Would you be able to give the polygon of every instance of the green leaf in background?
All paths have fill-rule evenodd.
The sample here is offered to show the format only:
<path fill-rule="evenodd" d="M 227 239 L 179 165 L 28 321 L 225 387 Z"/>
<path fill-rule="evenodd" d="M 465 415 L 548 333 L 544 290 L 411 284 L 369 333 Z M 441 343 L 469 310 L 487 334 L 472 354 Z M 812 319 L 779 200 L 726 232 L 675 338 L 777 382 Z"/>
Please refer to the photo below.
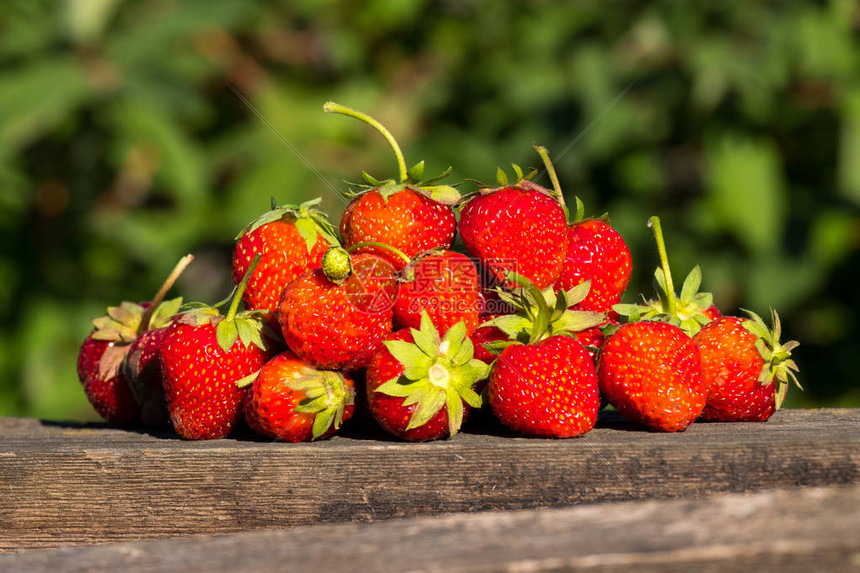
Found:
<path fill-rule="evenodd" d="M 842 105 L 844 117 L 844 121 L 841 127 L 838 166 L 838 173 L 841 194 L 859 206 L 860 206 L 860 88 L 856 88 L 845 95 Z"/>
<path fill-rule="evenodd" d="M 5 72 L 0 77 L 0 148 L 24 146 L 43 136 L 76 110 L 88 97 L 90 89 L 85 71 L 77 61 L 66 56 L 37 61 Z"/>
<path fill-rule="evenodd" d="M 772 144 L 766 141 L 735 135 L 722 137 L 707 150 L 708 196 L 708 206 L 720 220 L 723 226 L 756 255 L 762 256 L 776 252 L 781 241 L 787 212 L 785 188 L 778 156 Z"/>
<path fill-rule="evenodd" d="M 65 5 L 66 10 L 65 19 L 68 33 L 72 40 L 77 43 L 91 42 L 101 37 L 111 18 L 123 0 L 66 0 Z"/>

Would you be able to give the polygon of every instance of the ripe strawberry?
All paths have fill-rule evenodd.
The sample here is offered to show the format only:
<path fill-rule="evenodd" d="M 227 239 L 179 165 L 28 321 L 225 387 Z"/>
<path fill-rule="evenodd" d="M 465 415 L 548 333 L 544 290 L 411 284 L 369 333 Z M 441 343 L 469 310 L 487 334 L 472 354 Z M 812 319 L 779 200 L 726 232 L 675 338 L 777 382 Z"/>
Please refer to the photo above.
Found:
<path fill-rule="evenodd" d="M 654 216 L 649 219 L 649 225 L 653 230 L 658 249 L 661 266 L 655 270 L 655 280 L 658 298 L 644 301 L 641 305 L 627 304 L 616 304 L 611 307 L 616 313 L 627 318 L 627 322 L 648 321 L 663 321 L 678 326 L 690 336 L 694 335 L 715 316 L 719 316 L 719 310 L 713 303 L 713 295 L 708 292 L 699 292 L 703 275 L 699 266 L 695 266 L 685 279 L 680 295 L 676 295 L 659 217 Z"/>
<path fill-rule="evenodd" d="M 193 257 L 189 255 L 181 259 L 150 303 L 146 302 L 139 304 L 124 301 L 119 307 L 109 307 L 106 315 L 93 320 L 94 330 L 86 337 L 80 349 L 77 362 L 78 377 L 90 402 L 98 413 L 109 423 L 118 427 L 133 426 L 141 421 L 141 408 L 134 393 L 136 381 L 125 368 L 121 367 L 135 340 L 149 331 L 166 325 L 181 305 L 181 298 L 162 302 L 164 296 Z"/>
<path fill-rule="evenodd" d="M 242 419 L 242 405 L 246 391 L 236 386 L 237 381 L 256 374 L 265 362 L 266 354 L 261 335 L 263 325 L 258 311 L 237 312 L 238 306 L 248 281 L 260 256 L 258 254 L 235 292 L 226 316 L 222 316 L 216 307 L 200 305 L 178 317 L 169 328 L 163 339 L 161 350 L 162 372 L 168 409 L 173 426 L 178 434 L 185 439 L 214 439 L 226 437 Z"/>
<path fill-rule="evenodd" d="M 479 324 L 479 304 L 480 290 L 477 272 L 473 263 L 464 255 L 451 251 L 432 251 L 424 255 L 420 255 L 405 267 L 408 277 L 399 283 L 398 294 L 394 309 L 394 324 L 402 328 L 419 328 L 422 311 L 426 310 L 437 329 L 444 332 L 461 320 L 465 323 L 467 336 L 472 334 Z"/>
<path fill-rule="evenodd" d="M 576 308 L 583 310 L 592 310 L 600 312 L 609 312 L 614 304 L 618 303 L 629 281 L 632 270 L 632 259 L 629 249 L 621 236 L 605 222 L 599 219 L 587 219 L 567 226 L 567 248 L 565 260 L 559 277 L 554 288 L 567 290 L 587 280 L 591 280 L 591 288 L 588 295 Z"/>
<path fill-rule="evenodd" d="M 316 370 L 288 351 L 278 355 L 264 365 L 250 387 L 244 407 L 245 418 L 249 426 L 258 433 L 278 440 L 292 443 L 322 439 L 331 436 L 340 428 L 343 422 L 352 416 L 354 409 L 354 382 L 348 377 L 336 372 Z"/>
<path fill-rule="evenodd" d="M 664 322 L 637 322 L 623 325 L 602 344 L 598 362 L 598 372 L 601 389 L 607 399 L 624 417 L 658 431 L 672 432 L 684 430 L 700 415 L 704 407 L 707 394 L 699 351 L 689 336 L 678 327 Z"/>
<path fill-rule="evenodd" d="M 236 284 L 241 281 L 256 254 L 260 253 L 262 257 L 246 288 L 243 301 L 248 309 L 276 312 L 282 290 L 289 282 L 309 269 L 321 267 L 321 258 L 328 247 L 338 244 L 335 228 L 328 222 L 325 214 L 317 208 L 322 200 L 318 198 L 298 205 L 285 205 L 277 207 L 273 204 L 272 209 L 258 218 L 242 231 L 238 237 L 233 257 L 233 277 Z"/>
<path fill-rule="evenodd" d="M 505 348 L 493 366 L 488 387 L 490 403 L 495 414 L 501 422 L 515 431 L 530 436 L 566 438 L 581 435 L 590 431 L 596 423 L 599 401 L 597 376 L 593 360 L 583 346 L 571 336 L 556 335 L 534 344 L 514 345 Z"/>
<path fill-rule="evenodd" d="M 457 322 L 441 338 L 426 311 L 421 314 L 421 329 L 404 329 L 390 335 L 373 357 L 366 371 L 367 399 L 372 415 L 386 431 L 405 440 L 422 441 L 455 436 L 471 407 L 481 407 L 481 399 L 473 389 L 478 380 L 486 378 L 488 371 L 486 364 L 473 358 L 473 344 L 467 336 L 463 322 Z"/>
<path fill-rule="evenodd" d="M 371 189 L 353 199 L 344 212 L 340 227 L 344 246 L 348 247 L 369 243 L 384 243 L 393 246 L 411 258 L 423 251 L 436 248 L 450 249 L 456 229 L 455 216 L 451 207 L 428 197 L 418 189 L 404 187 L 392 192 L 383 188 Z M 357 252 L 374 254 L 386 259 L 398 270 L 404 266 L 404 261 L 387 251 L 370 246 L 366 246 Z"/>
<path fill-rule="evenodd" d="M 324 256 L 322 268 L 308 271 L 287 285 L 283 292 L 278 312 L 284 338 L 289 348 L 302 360 L 324 369 L 351 370 L 364 368 L 385 336 L 392 331 L 393 302 L 396 291 L 395 270 L 384 260 L 368 254 L 350 256 L 345 250 L 333 246 Z"/>
<path fill-rule="evenodd" d="M 456 229 L 456 219 L 451 206 L 459 200 L 460 194 L 452 186 L 432 184 L 450 174 L 450 168 L 439 176 L 424 180 L 424 161 L 420 162 L 411 168 L 407 168 L 401 149 L 389 131 L 377 121 L 366 114 L 329 101 L 323 106 L 326 112 L 338 113 L 358 119 L 377 129 L 391 146 L 397 159 L 400 180 L 378 180 L 366 173 L 362 173 L 364 182 L 359 193 L 352 192 L 345 194 L 352 199 L 341 218 L 340 229 L 344 247 L 350 248 L 362 244 L 361 253 L 370 253 L 385 259 L 399 270 L 406 262 L 388 250 L 374 248 L 374 243 L 381 243 L 401 251 L 408 261 L 423 251 L 436 248 L 450 248 Z"/>
<path fill-rule="evenodd" d="M 461 207 L 459 230 L 467 251 L 489 269 L 496 280 L 507 288 L 515 288 L 514 283 L 504 282 L 505 272 L 515 272 L 531 280 L 538 288 L 543 289 L 555 283 L 559 276 L 566 252 L 565 210 L 558 196 L 553 196 L 551 192 L 529 180 L 534 172 L 525 177 L 518 165 L 513 165 L 518 179 L 514 184 L 509 184 L 507 176 L 500 168 L 497 173 L 498 188 L 482 189 Z"/>
<path fill-rule="evenodd" d="M 77 373 L 88 399 L 98 414 L 106 421 L 115 427 L 127 427 L 136 425 L 139 421 L 140 407 L 132 394 L 125 377 L 119 369 L 120 362 L 129 344 L 122 341 L 100 340 L 93 337 L 98 335 L 98 330 L 94 330 L 83 342 L 79 351 L 77 362 Z"/>
<path fill-rule="evenodd" d="M 790 359 L 792 350 L 799 344 L 794 340 L 780 345 L 781 326 L 778 315 L 772 310 L 773 329 L 769 328 L 757 314 L 748 312 L 751 318 L 723 317 L 706 324 L 693 339 L 701 353 L 705 383 L 708 387 L 708 399 L 702 417 L 708 420 L 729 422 L 736 421 L 758 422 L 767 420 L 782 404 L 790 380 L 800 387 L 794 372 L 798 370 L 794 361 Z"/>
<path fill-rule="evenodd" d="M 595 426 L 599 403 L 598 384 L 594 362 L 587 350 L 575 338 L 577 331 L 594 327 L 606 318 L 601 313 L 569 310 L 585 296 L 589 286 L 587 282 L 568 291 L 554 292 L 551 287 L 541 291 L 525 277 L 510 272 L 506 278 L 524 287 L 514 293 L 500 292 L 501 298 L 516 308 L 516 313 L 493 318 L 482 327 L 497 326 L 510 340 L 490 343 L 486 346 L 500 354 L 493 364 L 488 389 L 490 403 L 498 419 L 513 430 L 528 435 L 550 437 L 570 437 L 585 434 Z"/>

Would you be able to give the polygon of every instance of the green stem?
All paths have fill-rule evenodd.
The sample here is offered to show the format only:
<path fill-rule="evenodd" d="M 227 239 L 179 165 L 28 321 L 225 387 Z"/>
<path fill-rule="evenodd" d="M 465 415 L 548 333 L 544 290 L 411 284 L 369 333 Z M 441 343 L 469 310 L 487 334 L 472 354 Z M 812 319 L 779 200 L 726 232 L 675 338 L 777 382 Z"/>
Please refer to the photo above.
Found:
<path fill-rule="evenodd" d="M 137 331 L 138 336 L 149 329 L 152 316 L 157 308 L 163 300 L 169 290 L 185 269 L 194 259 L 193 255 L 189 254 L 180 259 L 152 299 L 149 305 L 141 318 Z"/>
<path fill-rule="evenodd" d="M 565 206 L 565 202 L 558 177 L 551 160 L 547 148 L 535 145 L 534 148 L 540 156 L 549 175 L 555 195 L 558 200 L 563 207 Z"/>
<path fill-rule="evenodd" d="M 262 255 L 261 253 L 257 253 L 250 264 L 241 281 L 237 287 L 230 305 L 226 318 L 226 320 L 233 320 L 237 312 L 240 301 L 255 268 L 259 262 Z"/>
<path fill-rule="evenodd" d="M 394 151 L 398 165 L 400 176 L 400 181 L 405 182 L 408 178 L 408 170 L 404 156 L 397 142 L 389 131 L 379 122 L 367 114 L 334 102 L 326 102 L 323 107 L 324 111 L 330 113 L 337 113 L 358 119 L 371 126 L 377 130 L 386 140 Z"/>
<path fill-rule="evenodd" d="M 377 242 L 359 242 L 345 249 L 350 253 L 351 253 L 360 248 L 367 247 L 376 247 L 385 249 L 393 253 L 403 260 L 407 263 L 411 262 L 411 259 L 404 253 L 398 249 L 385 243 Z"/>
<path fill-rule="evenodd" d="M 677 301 L 666 249 L 660 221 L 658 216 L 652 216 L 649 220 L 649 225 L 653 230 L 657 244 L 658 252 L 662 269 L 663 269 L 666 288 L 667 301 L 669 314 L 673 317 L 677 316 Z"/>

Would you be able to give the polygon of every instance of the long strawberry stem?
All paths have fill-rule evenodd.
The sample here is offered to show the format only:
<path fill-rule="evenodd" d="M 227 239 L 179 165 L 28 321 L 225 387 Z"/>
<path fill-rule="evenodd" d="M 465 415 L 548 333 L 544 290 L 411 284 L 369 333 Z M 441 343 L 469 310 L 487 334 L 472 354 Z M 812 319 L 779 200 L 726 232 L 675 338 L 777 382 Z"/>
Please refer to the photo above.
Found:
<path fill-rule="evenodd" d="M 250 264 L 241 281 L 237 286 L 226 317 L 227 322 L 233 320 L 238 310 L 239 304 L 256 266 L 260 261 L 262 254 L 258 252 Z"/>
<path fill-rule="evenodd" d="M 334 102 L 326 102 L 323 107 L 324 111 L 330 113 L 337 113 L 358 119 L 371 126 L 377 130 L 386 140 L 394 151 L 399 169 L 400 182 L 405 182 L 408 178 L 408 170 L 404 156 L 397 142 L 389 131 L 378 121 L 367 114 Z"/>
<path fill-rule="evenodd" d="M 148 330 L 153 314 L 168 292 L 178 278 L 189 264 L 193 261 L 194 257 L 191 253 L 180 259 L 152 299 L 141 318 L 137 331 L 138 336 Z"/>
<path fill-rule="evenodd" d="M 565 207 L 565 202 L 558 177 L 549 155 L 547 147 L 535 145 L 534 148 L 540 156 L 544 164 L 551 181 L 555 196 L 562 206 Z"/>
<path fill-rule="evenodd" d="M 403 260 L 407 263 L 411 262 L 411 259 L 404 253 L 400 250 L 390 245 L 379 242 L 359 242 L 345 249 L 351 253 L 360 248 L 367 247 L 376 247 L 385 249 L 391 252 Z"/>
<path fill-rule="evenodd" d="M 666 285 L 666 291 L 668 310 L 670 316 L 677 317 L 677 301 L 666 249 L 659 216 L 652 216 L 649 220 L 649 226 L 652 228 L 654 233 L 661 265 L 663 272 Z"/>

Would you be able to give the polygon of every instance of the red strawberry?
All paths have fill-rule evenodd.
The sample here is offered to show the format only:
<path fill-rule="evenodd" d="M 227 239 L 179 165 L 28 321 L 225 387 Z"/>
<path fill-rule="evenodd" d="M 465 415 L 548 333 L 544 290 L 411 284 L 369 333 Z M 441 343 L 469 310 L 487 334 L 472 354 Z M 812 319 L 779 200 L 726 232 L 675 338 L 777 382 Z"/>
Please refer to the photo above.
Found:
<path fill-rule="evenodd" d="M 407 187 L 391 193 L 385 190 L 372 189 L 353 199 L 346 209 L 340 224 L 340 230 L 344 246 L 348 247 L 370 243 L 388 243 L 411 258 L 423 251 L 435 248 L 450 248 L 456 229 L 455 216 L 450 206 L 437 202 L 415 189 Z M 402 259 L 385 250 L 367 246 L 357 252 L 371 253 L 386 259 L 398 270 L 406 264 Z"/>
<path fill-rule="evenodd" d="M 463 205 L 458 228 L 467 251 L 490 270 L 498 282 L 502 283 L 506 272 L 515 272 L 526 277 L 542 289 L 553 284 L 558 278 L 564 260 L 566 249 L 564 208 L 549 191 L 523 177 L 521 168 L 514 165 L 519 180 L 510 186 L 506 175 L 499 169 L 497 176 L 499 187 L 493 189 L 483 189 Z M 514 288 L 513 283 L 504 283 L 507 288 Z"/>
<path fill-rule="evenodd" d="M 251 428 L 260 434 L 286 442 L 299 442 L 323 439 L 330 436 L 340 428 L 343 422 L 352 416 L 354 408 L 354 382 L 348 377 L 336 372 L 316 370 L 288 351 L 277 356 L 265 364 L 249 389 L 244 408 L 245 418 Z"/>
<path fill-rule="evenodd" d="M 402 252 L 408 260 L 426 250 L 437 248 L 450 248 L 456 229 L 456 219 L 451 206 L 459 200 L 460 194 L 452 186 L 432 184 L 450 174 L 450 168 L 441 175 L 422 181 L 424 174 L 424 161 L 408 169 L 401 149 L 389 131 L 377 121 L 366 114 L 332 102 L 324 104 L 324 111 L 342 114 L 361 120 L 379 131 L 390 145 L 397 159 L 400 180 L 378 180 L 363 172 L 364 184 L 360 193 L 347 193 L 352 199 L 341 219 L 340 230 L 344 246 L 348 248 L 363 245 L 360 252 L 374 254 L 387 260 L 397 269 L 403 268 L 405 261 L 388 250 L 375 249 L 373 243 L 382 243 Z"/>
<path fill-rule="evenodd" d="M 140 422 L 141 410 L 130 385 L 137 382 L 127 369 L 121 367 L 135 340 L 150 330 L 166 325 L 181 305 L 181 298 L 161 303 L 164 296 L 193 257 L 189 255 L 181 259 L 153 299 L 151 303 L 146 302 L 139 304 L 124 301 L 119 307 L 109 307 L 106 315 L 92 321 L 95 327 L 82 344 L 77 361 L 77 372 L 89 401 L 100 415 L 110 424 L 120 427 L 131 426 Z"/>
<path fill-rule="evenodd" d="M 649 225 L 653 230 L 658 249 L 661 266 L 655 270 L 655 280 L 657 287 L 657 298 L 645 301 L 642 305 L 626 304 L 616 304 L 611 308 L 620 315 L 627 317 L 627 322 L 648 321 L 663 321 L 678 326 L 690 336 L 695 335 L 703 325 L 708 323 L 715 314 L 719 316 L 719 311 L 713 303 L 713 295 L 708 292 L 699 292 L 703 275 L 699 266 L 695 266 L 684 280 L 680 296 L 676 294 L 667 255 L 659 217 L 654 216 L 649 219 Z"/>
<path fill-rule="evenodd" d="M 797 366 L 791 358 L 791 352 L 798 344 L 795 340 L 780 345 L 781 326 L 777 313 L 772 311 L 773 329 L 768 328 L 759 315 L 749 312 L 751 319 L 732 317 L 723 317 L 705 325 L 693 339 L 701 353 L 705 383 L 708 387 L 707 403 L 703 412 L 703 419 L 728 422 L 735 421 L 759 422 L 767 420 L 782 405 L 790 379 L 800 388 L 795 373 Z"/>
<path fill-rule="evenodd" d="M 288 346 L 300 359 L 324 369 L 353 370 L 366 366 L 374 352 L 385 336 L 392 331 L 393 302 L 396 291 L 395 270 L 384 260 L 369 254 L 350 256 L 344 249 L 333 247 L 324 255 L 323 268 L 308 271 L 293 281 L 284 289 L 278 312 L 284 338 Z"/>
<path fill-rule="evenodd" d="M 266 356 L 261 333 L 263 325 L 258 311 L 237 312 L 238 306 L 248 281 L 260 256 L 258 255 L 237 288 L 226 316 L 222 316 L 217 308 L 203 305 L 185 313 L 175 320 L 164 336 L 161 349 L 162 372 L 167 405 L 174 428 L 181 437 L 188 439 L 214 439 L 226 437 L 241 420 L 243 400 L 247 392 L 235 384 L 242 379 L 256 374 L 265 362 Z"/>
<path fill-rule="evenodd" d="M 291 281 L 308 270 L 320 267 L 323 254 L 330 246 L 338 244 L 335 230 L 327 220 L 326 215 L 317 208 L 322 199 L 318 198 L 298 205 L 273 206 L 271 210 L 259 217 L 239 234 L 233 258 L 233 279 L 238 285 L 256 254 L 260 253 L 262 257 L 246 288 L 243 300 L 248 309 L 276 312 L 283 288 Z"/>
<path fill-rule="evenodd" d="M 599 401 L 597 376 L 593 360 L 581 344 L 570 336 L 556 335 L 534 344 L 508 346 L 499 356 L 492 369 L 488 389 L 492 409 L 501 422 L 515 431 L 530 436 L 566 438 L 581 435 L 590 431 L 596 423 Z"/>
<path fill-rule="evenodd" d="M 577 305 L 577 309 L 609 312 L 614 304 L 618 303 L 629 281 L 632 270 L 632 259 L 629 249 L 621 236 L 604 221 L 597 219 L 588 219 L 569 225 L 567 229 L 567 248 L 565 260 L 559 277 L 554 288 L 567 290 L 587 280 L 591 280 L 591 286 L 588 296 Z"/>
<path fill-rule="evenodd" d="M 480 291 L 477 272 L 473 263 L 464 255 L 451 251 L 432 251 L 415 259 L 406 267 L 408 278 L 399 284 L 397 299 L 394 308 L 394 320 L 396 325 L 402 328 L 411 327 L 417 329 L 420 325 L 422 311 L 426 310 L 437 329 L 444 332 L 461 320 L 465 323 L 467 336 L 477 328 L 479 321 L 479 301 Z"/>
<path fill-rule="evenodd" d="M 423 441 L 455 436 L 470 408 L 481 406 L 481 399 L 473 389 L 477 381 L 487 376 L 487 365 L 473 358 L 473 345 L 465 333 L 464 323 L 460 322 L 449 329 L 441 339 L 428 314 L 423 311 L 420 329 L 406 329 L 393 333 L 374 355 L 366 372 L 367 398 L 371 413 L 380 425 L 391 434 L 410 441 Z"/>
<path fill-rule="evenodd" d="M 78 375 L 88 399 L 98 414 L 111 425 L 118 427 L 133 426 L 139 422 L 140 407 L 134 398 L 126 380 L 119 368 L 128 345 L 118 341 L 99 340 L 93 337 L 99 331 L 93 331 L 83 342 L 78 355 L 77 364 Z"/>
<path fill-rule="evenodd" d="M 664 322 L 637 322 L 622 326 L 603 343 L 599 354 L 598 371 L 602 391 L 609 402 L 625 417 L 655 430 L 669 432 L 684 430 L 700 415 L 704 407 L 707 393 L 699 350 L 690 337 L 678 327 Z"/>
<path fill-rule="evenodd" d="M 574 311 L 569 308 L 587 294 L 588 282 L 567 291 L 560 291 L 557 296 L 551 287 L 541 291 L 525 277 L 510 272 L 506 278 L 524 287 L 514 293 L 499 292 L 502 298 L 516 309 L 515 314 L 496 317 L 482 327 L 496 326 L 510 339 L 505 342 L 494 342 L 486 345 L 494 351 L 501 353 L 493 364 L 488 387 L 489 400 L 494 412 L 501 422 L 518 432 L 528 435 L 550 437 L 570 437 L 583 434 L 591 430 L 595 424 L 599 402 L 597 376 L 593 360 L 587 350 L 574 338 L 576 332 L 593 327 L 605 320 L 605 315 L 587 311 Z"/>

